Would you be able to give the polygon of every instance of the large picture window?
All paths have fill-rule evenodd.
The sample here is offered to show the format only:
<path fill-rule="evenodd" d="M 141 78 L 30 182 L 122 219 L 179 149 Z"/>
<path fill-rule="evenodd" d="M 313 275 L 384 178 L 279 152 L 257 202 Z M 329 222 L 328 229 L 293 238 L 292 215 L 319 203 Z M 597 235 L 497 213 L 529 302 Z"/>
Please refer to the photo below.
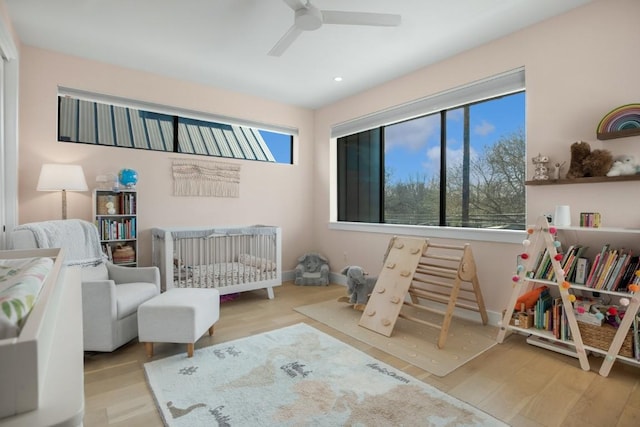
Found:
<path fill-rule="evenodd" d="M 291 164 L 293 163 L 293 134 L 230 123 L 224 123 L 185 116 L 181 114 L 154 111 L 111 103 L 85 99 L 62 94 L 58 97 L 59 111 L 58 141 L 181 153 L 208 156 Z"/>
<path fill-rule="evenodd" d="M 444 108 L 406 120 L 391 123 L 339 137 L 337 141 L 338 191 L 338 221 L 437 226 L 507 229 L 524 229 L 526 225 L 525 188 L 526 155 L 525 150 L 525 92 L 521 89 L 494 96 L 485 96 L 480 100 Z"/>

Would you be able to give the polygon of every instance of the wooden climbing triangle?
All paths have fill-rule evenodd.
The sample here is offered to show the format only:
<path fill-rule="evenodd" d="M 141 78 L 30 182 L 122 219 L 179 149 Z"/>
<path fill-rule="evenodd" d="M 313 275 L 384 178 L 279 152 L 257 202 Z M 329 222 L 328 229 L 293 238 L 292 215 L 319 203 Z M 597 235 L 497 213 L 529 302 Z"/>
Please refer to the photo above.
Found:
<path fill-rule="evenodd" d="M 470 244 L 459 246 L 431 243 L 428 239 L 424 239 L 396 236 L 391 239 L 383 267 L 370 298 L 360 320 L 359 325 L 390 337 L 398 317 L 399 317 L 441 330 L 437 344 L 438 348 L 444 347 L 455 308 L 479 312 L 483 324 L 487 324 L 488 320 Z M 403 306 L 409 306 L 418 310 L 443 315 L 442 324 L 427 321 L 403 312 Z"/>

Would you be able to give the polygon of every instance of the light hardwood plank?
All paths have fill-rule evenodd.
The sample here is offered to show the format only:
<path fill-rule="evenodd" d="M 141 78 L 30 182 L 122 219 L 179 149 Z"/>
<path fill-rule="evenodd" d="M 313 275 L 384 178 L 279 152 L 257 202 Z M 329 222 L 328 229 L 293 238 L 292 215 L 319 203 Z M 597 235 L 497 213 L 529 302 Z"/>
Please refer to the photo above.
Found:
<path fill-rule="evenodd" d="M 640 368 L 616 363 L 608 377 L 602 377 L 597 373 L 602 360 L 590 356 L 591 372 L 582 371 L 576 359 L 526 344 L 524 336 L 512 335 L 502 344 L 497 345 L 445 377 L 438 377 L 298 313 L 293 309 L 299 306 L 335 299 L 346 294 L 345 288 L 339 285 L 319 286 L 296 286 L 287 282 L 283 286 L 274 288 L 275 298 L 269 301 L 264 290 L 243 293 L 235 300 L 221 304 L 220 317 L 213 336 L 206 334 L 194 345 L 196 349 L 301 322 L 305 322 L 366 353 L 487 412 L 513 426 L 525 427 L 540 426 L 612 426 L 623 427 L 640 425 Z M 146 357 L 144 345 L 134 341 L 111 353 L 85 353 L 85 412 L 84 425 L 88 427 L 119 426 L 135 427 L 163 426 L 162 421 L 145 379 L 143 364 L 150 361 L 185 352 L 185 344 L 155 343 L 153 358 Z"/>

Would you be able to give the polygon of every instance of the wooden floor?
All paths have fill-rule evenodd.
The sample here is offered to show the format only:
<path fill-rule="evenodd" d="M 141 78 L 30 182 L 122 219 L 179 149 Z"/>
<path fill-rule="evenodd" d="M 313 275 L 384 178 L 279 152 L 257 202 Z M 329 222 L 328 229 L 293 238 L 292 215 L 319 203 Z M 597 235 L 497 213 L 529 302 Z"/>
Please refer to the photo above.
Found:
<path fill-rule="evenodd" d="M 345 294 L 345 287 L 337 285 L 326 287 L 303 287 L 287 283 L 275 289 L 275 300 L 267 299 L 265 290 L 243 293 L 235 300 L 221 304 L 220 317 L 212 337 L 207 334 L 196 343 L 195 349 L 301 322 L 307 323 L 447 393 L 471 404 L 514 426 L 576 426 L 585 427 L 640 426 L 640 368 L 616 363 L 608 377 L 601 377 L 597 372 L 601 359 L 591 356 L 592 372 L 586 372 L 580 369 L 577 359 L 528 345 L 522 336 L 512 335 L 505 341 L 445 377 L 437 377 L 297 313 L 294 307 L 334 299 Z M 147 358 L 143 345 L 134 341 L 111 353 L 86 353 L 85 358 L 85 426 L 163 426 L 162 422 L 145 379 L 143 363 L 186 351 L 186 345 L 170 344 L 155 344 L 153 360 Z"/>

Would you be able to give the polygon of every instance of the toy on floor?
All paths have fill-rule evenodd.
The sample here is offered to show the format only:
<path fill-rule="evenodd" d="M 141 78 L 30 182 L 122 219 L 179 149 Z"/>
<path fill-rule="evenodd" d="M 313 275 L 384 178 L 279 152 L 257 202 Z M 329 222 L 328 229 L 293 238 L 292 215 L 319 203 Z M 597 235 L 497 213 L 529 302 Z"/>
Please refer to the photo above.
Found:
<path fill-rule="evenodd" d="M 338 302 L 347 302 L 353 305 L 354 310 L 364 311 L 370 295 L 374 288 L 378 277 L 366 277 L 367 273 L 359 266 L 348 266 L 343 269 L 341 273 L 347 277 L 347 290 L 349 295 L 338 298 Z"/>
<path fill-rule="evenodd" d="M 298 263 L 295 269 L 295 285 L 328 285 L 330 268 L 327 258 L 316 252 L 312 252 L 304 255 L 298 259 Z"/>

